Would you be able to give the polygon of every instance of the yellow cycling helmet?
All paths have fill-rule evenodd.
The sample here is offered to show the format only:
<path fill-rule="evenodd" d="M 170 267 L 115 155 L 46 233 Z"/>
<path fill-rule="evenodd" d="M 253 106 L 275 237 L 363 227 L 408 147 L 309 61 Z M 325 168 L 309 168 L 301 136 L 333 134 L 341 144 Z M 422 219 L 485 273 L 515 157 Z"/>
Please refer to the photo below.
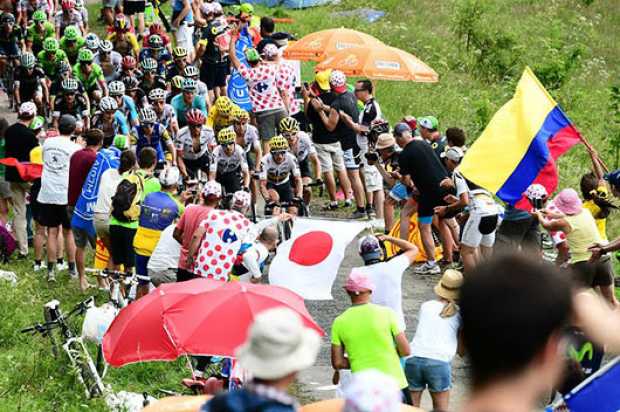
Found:
<path fill-rule="evenodd" d="M 292 117 L 288 116 L 290 117 L 285 117 L 280 120 L 279 127 L 280 133 L 288 133 L 299 132 L 300 130 L 300 126 L 298 121 Z"/>
<path fill-rule="evenodd" d="M 219 114 L 225 115 L 230 114 L 233 108 L 233 104 L 231 100 L 226 96 L 219 96 L 215 102 L 215 104 L 216 108 Z"/>
<path fill-rule="evenodd" d="M 250 118 L 249 113 L 245 110 L 237 106 L 233 110 L 232 114 L 232 118 L 234 122 L 249 121 Z"/>
<path fill-rule="evenodd" d="M 184 78 L 183 76 L 174 76 L 172 79 L 172 86 L 178 89 L 181 89 L 183 84 Z"/>
<path fill-rule="evenodd" d="M 225 128 L 221 130 L 220 130 L 217 136 L 217 143 L 221 145 L 226 145 L 234 142 L 236 137 L 236 135 L 235 131 L 231 128 Z"/>
<path fill-rule="evenodd" d="M 279 135 L 272 137 L 269 141 L 270 151 L 280 151 L 287 150 L 289 149 L 289 145 L 287 139 L 280 135 Z"/>

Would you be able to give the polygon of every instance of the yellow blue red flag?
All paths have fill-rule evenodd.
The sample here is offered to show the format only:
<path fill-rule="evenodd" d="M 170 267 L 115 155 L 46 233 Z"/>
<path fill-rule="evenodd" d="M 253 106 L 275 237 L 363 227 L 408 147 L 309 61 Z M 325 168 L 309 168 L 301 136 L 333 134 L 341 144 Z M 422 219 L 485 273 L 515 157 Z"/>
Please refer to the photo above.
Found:
<path fill-rule="evenodd" d="M 556 190 L 558 182 L 558 172 L 556 166 L 556 160 L 574 145 L 582 140 L 580 134 L 556 102 L 538 80 L 530 68 L 526 67 L 513 96 L 493 117 L 481 135 L 468 150 L 459 168 L 464 177 L 476 184 L 490 191 L 506 202 L 522 209 L 528 209 L 527 201 L 523 198 L 523 194 L 531 183 L 541 183 L 550 195 Z"/>

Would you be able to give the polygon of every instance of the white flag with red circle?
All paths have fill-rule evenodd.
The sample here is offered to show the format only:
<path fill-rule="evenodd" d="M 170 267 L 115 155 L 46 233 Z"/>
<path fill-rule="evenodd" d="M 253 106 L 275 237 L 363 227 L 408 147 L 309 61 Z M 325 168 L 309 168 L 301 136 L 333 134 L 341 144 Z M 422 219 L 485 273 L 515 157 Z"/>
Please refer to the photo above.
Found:
<path fill-rule="evenodd" d="M 294 223 L 290 239 L 280 244 L 269 269 L 269 283 L 287 288 L 295 292 L 307 300 L 327 300 L 332 299 L 331 290 L 348 244 L 356 237 L 359 232 L 368 227 L 367 223 L 360 222 L 336 221 L 296 218 Z"/>
<path fill-rule="evenodd" d="M 195 261 L 193 271 L 196 275 L 217 280 L 227 280 L 243 240 L 252 226 L 251 222 L 244 216 L 236 211 L 224 210 L 212 210 L 199 226 L 205 229 L 205 233 L 202 239 Z"/>

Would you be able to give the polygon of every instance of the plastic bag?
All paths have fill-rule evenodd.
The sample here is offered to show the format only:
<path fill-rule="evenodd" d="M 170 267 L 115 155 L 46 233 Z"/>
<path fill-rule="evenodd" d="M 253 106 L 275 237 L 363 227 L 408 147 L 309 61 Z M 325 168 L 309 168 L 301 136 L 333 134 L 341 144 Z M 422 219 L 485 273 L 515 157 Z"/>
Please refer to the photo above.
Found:
<path fill-rule="evenodd" d="M 8 271 L 0 270 L 0 279 L 5 280 L 9 282 L 14 286 L 17 284 L 17 277 L 15 273 L 10 271 Z"/>
<path fill-rule="evenodd" d="M 93 307 L 87 310 L 82 327 L 82 336 L 85 340 L 89 340 L 101 344 L 104 335 L 110 325 L 118 312 L 116 308 L 111 304 L 105 304 L 98 307 Z"/>

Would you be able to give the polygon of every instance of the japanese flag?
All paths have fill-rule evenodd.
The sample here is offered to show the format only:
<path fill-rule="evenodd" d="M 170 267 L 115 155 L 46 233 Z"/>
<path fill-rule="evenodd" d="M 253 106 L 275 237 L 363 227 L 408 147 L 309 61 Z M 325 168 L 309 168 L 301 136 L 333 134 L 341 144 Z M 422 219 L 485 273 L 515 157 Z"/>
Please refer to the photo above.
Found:
<path fill-rule="evenodd" d="M 269 269 L 269 284 L 285 287 L 295 292 L 307 300 L 327 300 L 332 299 L 331 290 L 347 246 L 356 236 L 360 231 L 368 227 L 368 223 L 358 222 L 346 222 L 297 218 L 294 222 L 291 238 L 280 244 Z"/>
<path fill-rule="evenodd" d="M 243 240 L 251 227 L 251 222 L 241 214 L 235 211 L 223 210 L 214 210 L 201 222 L 200 226 L 206 230 L 201 242 L 193 270 L 195 274 L 204 277 L 219 280 L 227 280 Z"/>

